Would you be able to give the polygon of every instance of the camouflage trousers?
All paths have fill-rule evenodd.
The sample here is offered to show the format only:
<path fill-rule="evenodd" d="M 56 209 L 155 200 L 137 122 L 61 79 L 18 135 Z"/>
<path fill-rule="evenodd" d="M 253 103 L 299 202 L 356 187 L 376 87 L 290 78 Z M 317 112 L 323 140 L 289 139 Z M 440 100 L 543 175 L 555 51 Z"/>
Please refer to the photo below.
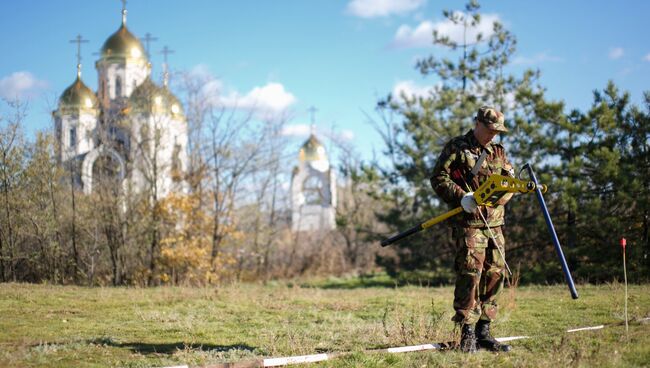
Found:
<path fill-rule="evenodd" d="M 496 300 L 503 288 L 506 270 L 504 261 L 494 243 L 487 228 L 454 228 L 454 234 L 456 241 L 455 270 L 457 275 L 454 294 L 454 308 L 456 313 L 452 320 L 458 323 L 467 324 L 474 324 L 480 319 L 490 321 L 495 320 L 498 310 L 497 302 Z M 490 228 L 501 249 L 505 251 L 504 245 L 505 243 L 501 226 Z"/>

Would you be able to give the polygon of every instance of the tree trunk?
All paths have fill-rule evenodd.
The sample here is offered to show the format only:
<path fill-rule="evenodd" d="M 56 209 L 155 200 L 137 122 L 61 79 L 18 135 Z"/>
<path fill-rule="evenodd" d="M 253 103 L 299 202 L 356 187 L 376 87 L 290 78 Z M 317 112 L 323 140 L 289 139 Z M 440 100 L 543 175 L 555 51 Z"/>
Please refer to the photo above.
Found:
<path fill-rule="evenodd" d="M 648 234 L 648 227 L 650 227 L 650 224 L 648 220 L 649 215 L 647 209 L 643 215 L 643 242 L 645 242 L 645 253 L 643 257 L 646 263 L 646 277 L 650 276 L 650 234 Z M 647 279 L 643 281 L 647 281 Z"/>
<path fill-rule="evenodd" d="M 152 233 L 152 237 L 150 245 L 150 260 L 149 269 L 148 286 L 152 286 L 154 284 L 154 280 L 156 269 L 156 253 L 158 249 L 159 243 L 159 234 L 157 224 L 157 222 L 155 222 L 154 226 Z M 156 221 L 158 219 L 153 220 Z"/>
<path fill-rule="evenodd" d="M 11 219 L 11 213 L 9 199 L 9 183 L 7 177 L 6 169 L 3 168 L 3 181 L 4 206 L 6 219 L 7 223 L 6 227 L 7 233 L 7 247 L 9 262 L 9 275 L 6 275 L 5 263 L 4 262 L 4 257 L 0 260 L 0 264 L 2 264 L 2 282 L 6 281 L 13 278 L 15 282 L 15 276 L 13 264 L 14 260 L 13 253 L 14 241 L 13 239 L 14 235 L 14 231 Z M 3 162 L 6 162 L 6 154 L 3 154 Z"/>
<path fill-rule="evenodd" d="M 73 280 L 77 281 L 77 274 L 79 270 L 79 258 L 77 249 L 76 236 L 76 205 L 74 183 L 74 172 L 71 168 L 70 172 L 71 198 L 72 210 L 71 229 L 72 233 L 71 235 L 72 239 L 73 263 L 74 268 L 73 273 Z M 54 205 L 54 199 L 53 202 Z"/>
<path fill-rule="evenodd" d="M 575 212 L 571 210 L 569 210 L 567 214 L 567 245 L 569 249 L 575 248 L 576 242 L 576 221 Z"/>

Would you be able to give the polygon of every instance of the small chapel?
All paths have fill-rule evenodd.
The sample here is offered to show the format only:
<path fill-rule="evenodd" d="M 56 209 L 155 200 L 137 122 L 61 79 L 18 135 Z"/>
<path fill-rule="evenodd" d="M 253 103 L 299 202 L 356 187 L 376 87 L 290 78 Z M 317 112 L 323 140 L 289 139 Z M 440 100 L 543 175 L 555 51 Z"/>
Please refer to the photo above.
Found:
<path fill-rule="evenodd" d="M 312 232 L 332 230 L 336 228 L 335 218 L 336 202 L 336 180 L 335 171 L 331 168 L 325 147 L 317 138 L 312 127 L 312 132 L 310 136 L 300 149 L 298 156 L 298 164 L 292 172 L 291 187 L 291 226 L 293 232 Z"/>
<path fill-rule="evenodd" d="M 80 47 L 83 41 L 79 35 L 76 41 L 78 45 L 76 79 L 60 96 L 57 109 L 53 113 L 55 132 L 59 145 L 58 159 L 70 172 L 73 183 L 89 195 L 103 179 L 108 179 L 122 191 L 139 192 L 147 191 L 157 198 L 162 198 L 173 192 L 186 190 L 182 174 L 187 168 L 188 127 L 180 100 L 169 90 L 167 64 L 165 60 L 162 85 L 155 82 L 151 75 L 152 66 L 149 60 L 150 56 L 139 39 L 132 34 L 127 27 L 127 10 L 123 4 L 121 25 L 117 31 L 108 37 L 101 48 L 99 58 L 95 63 L 98 79 L 98 91 L 92 90 L 83 82 Z"/>

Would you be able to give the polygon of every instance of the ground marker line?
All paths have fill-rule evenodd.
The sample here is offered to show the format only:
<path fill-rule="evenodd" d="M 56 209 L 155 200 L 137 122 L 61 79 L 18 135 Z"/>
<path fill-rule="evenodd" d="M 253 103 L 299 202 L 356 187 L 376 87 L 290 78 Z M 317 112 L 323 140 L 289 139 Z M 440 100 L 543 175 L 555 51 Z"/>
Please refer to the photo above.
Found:
<path fill-rule="evenodd" d="M 434 350 L 440 349 L 440 345 L 436 344 L 426 344 L 422 345 L 408 346 L 403 347 L 399 347 L 389 348 L 385 349 L 387 352 L 392 353 L 413 352 L 413 351 Z"/>
<path fill-rule="evenodd" d="M 347 352 L 338 352 L 307 355 L 259 359 L 256 360 L 225 363 L 212 364 L 201 368 L 241 368 L 264 367 L 272 367 L 325 361 L 354 353 L 351 350 Z M 441 344 L 427 344 L 387 348 L 383 349 L 375 349 L 360 351 L 363 353 L 400 353 L 433 350 L 442 350 L 449 347 L 449 344 L 439 343 Z M 588 326 L 565 330 L 564 333 L 569 333 L 592 330 L 599 330 L 609 326 L 613 326 L 620 325 L 620 323 L 611 323 L 606 325 Z M 496 338 L 497 341 L 502 342 L 531 338 L 533 336 L 512 336 Z M 633 321 L 640 324 L 645 323 L 650 321 L 650 316 Z M 169 367 L 161 367 L 164 368 L 190 368 L 186 365 Z"/>
<path fill-rule="evenodd" d="M 606 326 L 602 325 L 599 325 L 597 326 L 584 327 L 580 328 L 566 330 L 567 333 L 571 333 L 580 331 L 595 330 L 603 329 Z"/>
<path fill-rule="evenodd" d="M 324 361 L 329 359 L 328 354 L 315 354 L 313 355 L 294 356 L 288 357 L 272 358 L 268 358 L 263 360 L 263 367 L 271 367 L 287 365 L 296 364 L 317 362 Z"/>
<path fill-rule="evenodd" d="M 505 337 L 497 338 L 495 339 L 499 342 L 505 342 L 517 340 L 530 338 L 530 336 L 512 336 L 510 337 Z"/>

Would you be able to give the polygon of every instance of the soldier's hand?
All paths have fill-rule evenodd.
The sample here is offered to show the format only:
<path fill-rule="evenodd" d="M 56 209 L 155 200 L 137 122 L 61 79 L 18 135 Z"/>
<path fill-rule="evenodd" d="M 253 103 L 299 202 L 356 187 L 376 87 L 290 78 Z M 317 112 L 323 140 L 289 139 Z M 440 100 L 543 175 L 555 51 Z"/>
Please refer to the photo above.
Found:
<path fill-rule="evenodd" d="M 468 192 L 462 197 L 461 201 L 461 205 L 464 211 L 469 213 L 473 213 L 477 208 L 477 203 L 473 195 L 475 193 L 473 192 Z"/>

